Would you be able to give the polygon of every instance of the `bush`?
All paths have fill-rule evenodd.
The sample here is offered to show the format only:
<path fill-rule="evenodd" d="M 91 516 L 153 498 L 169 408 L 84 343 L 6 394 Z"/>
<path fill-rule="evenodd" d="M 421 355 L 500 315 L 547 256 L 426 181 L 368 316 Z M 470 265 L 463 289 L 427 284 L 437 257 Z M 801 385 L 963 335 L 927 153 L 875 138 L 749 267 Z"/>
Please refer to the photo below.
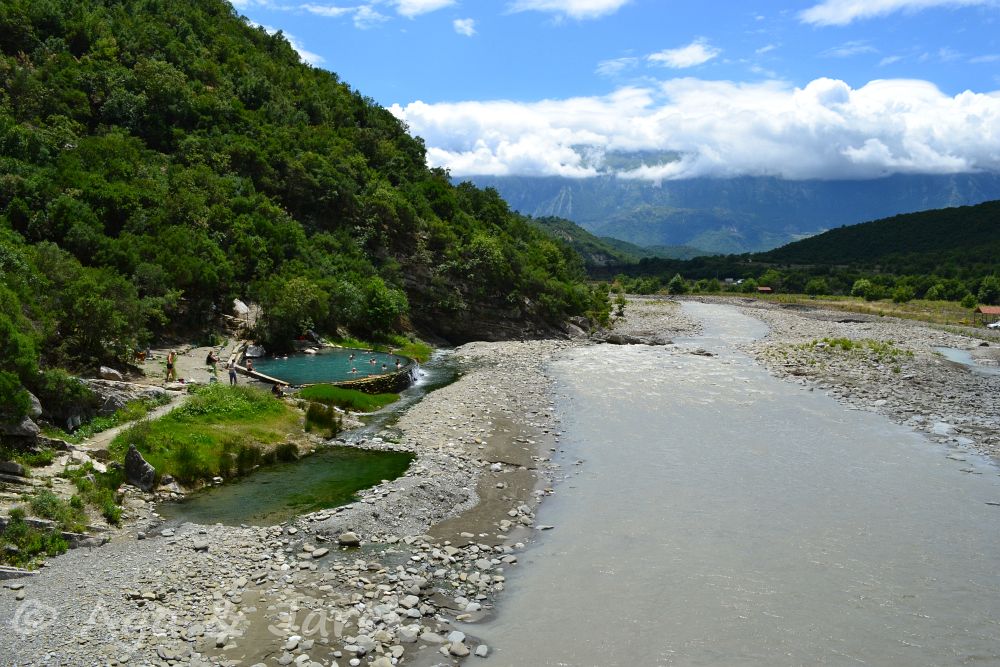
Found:
<path fill-rule="evenodd" d="M 16 507 L 10 510 L 7 526 L 0 535 L 0 562 L 17 567 L 33 567 L 39 555 L 54 556 L 64 553 L 68 548 L 68 543 L 63 539 L 58 531 L 38 529 L 28 525 L 25 521 L 25 511 L 21 508 Z"/>
<path fill-rule="evenodd" d="M 896 287 L 892 294 L 892 300 L 896 303 L 907 303 L 915 298 L 915 290 L 909 286 L 904 285 Z"/>
<path fill-rule="evenodd" d="M 336 437 L 342 429 L 342 420 L 334 407 L 330 405 L 325 405 L 321 403 L 310 402 L 309 406 L 306 413 L 306 430 L 309 431 L 316 427 L 326 429 L 330 438 Z"/>
<path fill-rule="evenodd" d="M 675 274 L 667 284 L 667 293 L 675 295 L 688 293 L 688 287 L 686 282 L 680 274 Z"/>
<path fill-rule="evenodd" d="M 30 500 L 29 505 L 33 514 L 41 518 L 53 521 L 63 530 L 74 532 L 82 532 L 86 526 L 86 515 L 81 507 L 75 508 L 47 489 L 42 489 Z"/>
<path fill-rule="evenodd" d="M 970 293 L 964 296 L 961 300 L 960 304 L 963 308 L 974 309 L 977 305 L 977 301 L 975 296 Z"/>
<path fill-rule="evenodd" d="M 817 296 L 826 295 L 830 293 L 827 281 L 823 278 L 813 278 L 806 283 L 805 292 L 808 295 Z"/>

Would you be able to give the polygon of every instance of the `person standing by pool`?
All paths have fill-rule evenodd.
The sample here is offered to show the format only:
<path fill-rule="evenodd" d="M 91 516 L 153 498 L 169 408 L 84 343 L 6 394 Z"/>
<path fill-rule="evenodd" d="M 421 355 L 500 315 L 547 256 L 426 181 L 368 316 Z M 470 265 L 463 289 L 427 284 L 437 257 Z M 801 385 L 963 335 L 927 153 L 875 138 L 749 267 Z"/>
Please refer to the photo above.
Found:
<path fill-rule="evenodd" d="M 228 366 L 230 386 L 235 386 L 237 383 L 237 377 L 236 366 L 235 361 L 231 361 Z"/>
<path fill-rule="evenodd" d="M 214 350 L 215 349 L 210 349 L 207 355 L 206 360 L 206 364 L 210 369 L 214 378 L 217 378 L 217 366 L 219 359 Z"/>
<path fill-rule="evenodd" d="M 176 351 L 172 350 L 167 354 L 166 361 L 166 376 L 165 381 L 169 382 L 172 378 L 176 382 L 176 371 L 175 367 L 176 359 Z"/>
<path fill-rule="evenodd" d="M 253 363 L 252 359 L 248 358 L 246 360 L 246 370 L 248 374 L 254 372 Z"/>

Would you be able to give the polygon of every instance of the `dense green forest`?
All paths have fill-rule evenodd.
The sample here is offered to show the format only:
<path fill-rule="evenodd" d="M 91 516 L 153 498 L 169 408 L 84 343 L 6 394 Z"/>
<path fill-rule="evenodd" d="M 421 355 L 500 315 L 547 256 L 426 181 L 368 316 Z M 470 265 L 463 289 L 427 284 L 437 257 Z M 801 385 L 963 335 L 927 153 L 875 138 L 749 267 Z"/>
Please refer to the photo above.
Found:
<path fill-rule="evenodd" d="M 687 261 L 645 258 L 635 264 L 591 270 L 600 277 L 609 278 L 618 273 L 620 283 L 629 290 L 648 293 L 673 285 L 673 289 L 716 291 L 728 280 L 743 282 L 731 288 L 753 293 L 760 286 L 767 286 L 778 292 L 861 296 L 869 299 L 892 298 L 902 301 L 918 298 L 992 304 L 1000 300 L 1000 200 L 972 206 L 948 208 L 903 215 L 833 230 L 764 253 L 693 258 Z M 681 284 L 672 279 L 678 276 L 684 279 Z"/>
<path fill-rule="evenodd" d="M 607 294 L 586 285 L 580 256 L 511 212 L 495 190 L 450 184 L 448 173 L 425 167 L 425 147 L 399 120 L 329 72 L 303 65 L 285 38 L 249 24 L 224 0 L 6 0 L 0 4 L 0 389 L 9 413 L 23 414 L 27 397 L 16 388 L 23 383 L 39 394 L 67 383 L 53 368 L 79 369 L 128 361 L 133 351 L 166 334 L 191 334 L 208 329 L 237 296 L 263 305 L 260 336 L 276 345 L 307 328 L 376 336 L 412 327 L 456 341 L 540 330 L 568 315 L 607 313 Z"/>

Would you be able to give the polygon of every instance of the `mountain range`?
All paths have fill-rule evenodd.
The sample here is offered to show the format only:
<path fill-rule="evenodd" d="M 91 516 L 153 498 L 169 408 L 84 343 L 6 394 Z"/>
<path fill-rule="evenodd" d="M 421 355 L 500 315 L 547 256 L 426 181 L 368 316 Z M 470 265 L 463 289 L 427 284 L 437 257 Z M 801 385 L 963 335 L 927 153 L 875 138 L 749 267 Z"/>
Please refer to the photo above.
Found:
<path fill-rule="evenodd" d="M 892 175 L 881 179 L 848 181 L 786 180 L 771 177 L 701 178 L 656 183 L 621 178 L 609 173 L 591 178 L 511 176 L 503 177 L 484 176 L 467 179 L 479 186 L 495 188 L 514 210 L 536 217 L 554 216 L 569 219 L 599 237 L 609 237 L 640 246 L 682 246 L 698 248 L 705 254 L 761 252 L 838 227 L 918 211 L 976 204 L 1000 198 L 1000 173 L 979 173 L 944 175 Z M 671 254 L 669 250 L 655 254 Z"/>

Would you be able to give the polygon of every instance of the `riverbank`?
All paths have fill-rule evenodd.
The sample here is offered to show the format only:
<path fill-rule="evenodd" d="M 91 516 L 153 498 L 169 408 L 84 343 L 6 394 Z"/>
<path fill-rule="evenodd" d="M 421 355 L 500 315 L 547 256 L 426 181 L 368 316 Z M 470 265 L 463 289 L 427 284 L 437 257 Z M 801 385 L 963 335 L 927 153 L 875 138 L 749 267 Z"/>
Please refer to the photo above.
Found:
<path fill-rule="evenodd" d="M 407 475 L 364 492 L 359 502 L 267 528 L 184 525 L 164 527 L 144 495 L 129 491 L 125 502 L 127 527 L 100 549 L 77 549 L 51 561 L 35 576 L 0 587 L 0 619 L 13 630 L 0 638 L 0 653 L 14 664 L 231 664 L 234 659 L 244 664 L 386 664 L 419 654 L 455 661 L 485 646 L 452 632 L 449 619 L 472 620 L 487 613 L 534 527 L 534 511 L 557 467 L 549 460 L 558 437 L 543 365 L 568 342 L 469 344 L 455 352 L 462 371 L 458 381 L 425 397 L 389 431 L 354 446 L 408 450 L 417 456 Z"/>

